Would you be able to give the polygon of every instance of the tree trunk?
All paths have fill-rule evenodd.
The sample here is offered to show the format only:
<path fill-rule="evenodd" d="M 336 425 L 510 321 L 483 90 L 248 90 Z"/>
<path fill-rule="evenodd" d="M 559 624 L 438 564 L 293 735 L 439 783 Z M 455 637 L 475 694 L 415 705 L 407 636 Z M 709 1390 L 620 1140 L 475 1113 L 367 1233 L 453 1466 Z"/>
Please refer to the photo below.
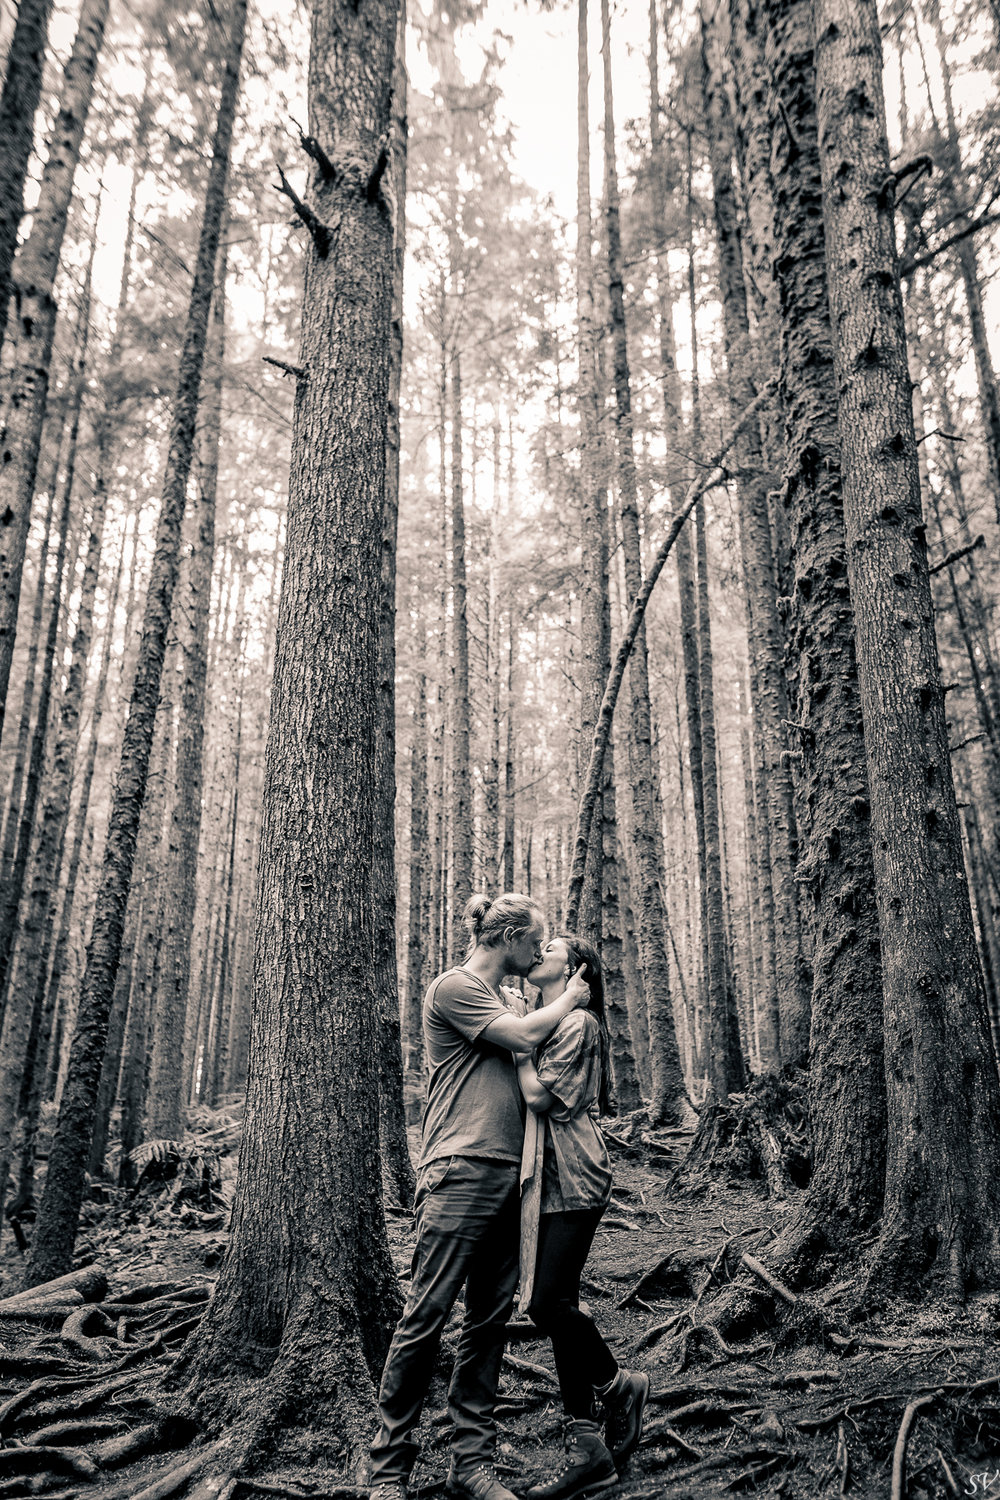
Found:
<path fill-rule="evenodd" d="M 41 94 L 51 0 L 19 0 L 14 30 L 7 53 L 4 83 L 0 101 L 0 348 L 3 344 L 11 286 L 11 272 L 23 208 L 23 189 L 34 137 L 34 121 Z"/>
<path fill-rule="evenodd" d="M 247 0 L 234 0 L 230 48 L 226 59 L 205 206 L 173 411 L 156 544 L 146 601 L 141 644 L 109 822 L 104 863 L 68 1069 L 27 1273 L 29 1285 L 61 1273 L 71 1260 L 83 1190 L 94 1108 L 105 1044 L 148 766 L 174 589 L 188 477 L 192 460 L 201 376 L 232 137 Z"/>
<path fill-rule="evenodd" d="M 47 1002 L 61 1027 L 61 990 L 66 968 L 70 936 L 72 930 L 77 886 L 88 822 L 88 812 L 98 749 L 100 726 L 104 711 L 124 553 L 123 545 L 119 551 L 114 583 L 109 598 L 108 615 L 97 682 L 94 690 L 88 741 L 75 816 L 74 830 L 63 895 L 58 930 L 48 982 Z"/>
<path fill-rule="evenodd" d="M 451 435 L 451 550 L 452 652 L 450 674 L 449 714 L 451 729 L 451 780 L 449 812 L 452 832 L 452 865 L 449 886 L 449 963 L 457 961 L 460 936 L 460 915 L 472 892 L 473 858 L 470 735 L 469 672 L 462 417 L 461 355 L 457 348 L 452 350 L 450 373 Z"/>
<path fill-rule="evenodd" d="M 27 652 L 19 719 L 9 793 L 0 845 L 0 893 L 6 889 L 12 874 L 31 735 L 39 649 L 43 627 L 49 552 L 52 538 L 57 486 L 61 454 L 61 435 L 56 445 L 50 481 L 46 488 L 47 502 L 43 536 L 40 551 L 36 588 L 33 601 L 31 635 Z"/>
<path fill-rule="evenodd" d="M 515 616 L 511 607 L 509 619 L 509 641 L 506 702 L 506 721 L 502 865 L 503 887 L 504 891 L 513 891 L 515 878 L 514 859 L 516 800 L 514 717 L 515 703 L 514 690 L 517 637 Z"/>
<path fill-rule="evenodd" d="M 21 901 L 19 941 L 11 972 L 11 993 L 32 1010 L 31 1033 L 25 1061 L 27 1086 L 21 1173 L 22 1188 L 28 1193 L 52 1024 L 52 1009 L 46 1002 L 46 979 L 53 940 L 58 889 L 80 733 L 80 720 L 93 632 L 93 616 L 103 542 L 105 515 L 103 496 L 95 495 L 90 517 L 88 541 L 69 667 L 53 732 L 54 744 L 47 763 L 45 794 L 34 849 L 27 899 Z M 72 416 L 65 487 L 67 495 L 72 496 L 82 403 L 86 380 L 92 273 L 96 243 L 96 229 L 82 295 L 80 344 L 71 406 Z M 6 1122 L 0 1116 L 0 1136 Z"/>
<path fill-rule="evenodd" d="M 585 752 L 592 739 L 608 667 L 608 621 L 607 492 L 601 483 L 595 330 L 592 284 L 593 277 L 589 111 L 588 0 L 579 0 L 577 11 L 577 198 L 575 267 L 578 365 L 577 403 L 580 449 L 579 488 L 579 516 L 581 547 L 580 605 L 581 704 L 580 739 Z M 590 846 L 578 925 L 580 933 L 602 948 L 603 920 L 609 898 L 617 905 L 617 897 L 602 875 L 602 853 L 608 847 L 599 807 L 589 838 Z"/>
<path fill-rule="evenodd" d="M 428 971 L 428 954 L 425 944 L 425 914 L 430 893 L 425 876 L 428 848 L 428 803 L 427 790 L 428 734 L 426 703 L 426 676 L 421 670 L 416 679 L 417 698 L 410 755 L 410 800 L 409 889 L 407 961 L 402 1027 L 403 1073 L 408 1102 L 407 1119 L 413 1125 L 420 1121 L 423 1099 L 424 1057 L 422 1026 L 422 1003 Z"/>
<path fill-rule="evenodd" d="M 45 410 L 56 318 L 54 287 L 99 55 L 103 41 L 109 0 L 83 0 L 73 47 L 63 77 L 59 108 L 48 142 L 48 152 L 29 237 L 18 255 L 13 274 L 13 294 L 17 304 L 12 365 L 9 371 L 0 470 L 0 513 L 6 518 L 0 534 L 0 727 L 2 731 L 16 628 L 21 581 Z"/>
<path fill-rule="evenodd" d="M 654 1084 L 649 1116 L 654 1124 L 677 1124 L 683 1089 L 671 1003 L 662 888 L 662 841 L 655 814 L 651 714 L 644 626 L 640 626 L 630 672 L 631 706 L 629 760 L 634 829 L 634 847 L 639 888 L 632 893 L 638 916 L 640 957 L 656 1043 L 650 1048 Z M 609 0 L 601 0 L 604 95 L 604 148 L 606 224 L 616 400 L 616 439 L 626 583 L 630 604 L 639 593 L 642 577 L 634 454 L 634 443 L 622 273 L 611 67 Z"/>
<path fill-rule="evenodd" d="M 871 800 L 871 823 L 882 954 L 888 1137 L 884 1214 L 873 1274 L 887 1287 L 910 1290 L 930 1282 L 952 1296 L 994 1282 L 1000 1270 L 1000 1090 L 966 884 L 935 638 L 893 221 L 893 201 L 882 88 L 880 30 L 873 0 L 815 0 L 817 114 L 844 481 L 844 510 Z"/>
<path fill-rule="evenodd" d="M 738 78 L 747 76 L 747 58 L 765 47 L 766 79 L 749 95 L 741 93 L 744 137 L 771 142 L 769 192 L 780 209 L 774 225 L 773 264 L 782 314 L 778 354 L 785 435 L 785 475 L 781 501 L 792 543 L 795 583 L 785 610 L 798 765 L 797 805 L 800 848 L 798 870 L 815 933 L 810 1051 L 810 1091 L 814 1170 L 803 1207 L 776 1249 L 809 1264 L 812 1239 L 842 1245 L 876 1221 L 881 1210 L 885 1132 L 878 924 L 874 902 L 868 799 L 841 506 L 840 461 L 822 229 L 810 14 L 808 0 L 733 0 L 731 9 Z M 744 185 L 748 199 L 756 190 L 752 180 Z M 755 149 L 754 170 L 762 169 Z"/>
<path fill-rule="evenodd" d="M 17 883 L 5 891 L 3 947 L 0 951 L 0 999 L 2 1027 L 0 1034 L 0 1225 L 13 1143 L 13 1136 L 24 1080 L 34 996 L 8 985 L 25 868 L 31 840 L 47 730 L 60 615 L 63 604 L 72 492 L 71 484 L 64 483 L 60 499 L 58 541 L 46 641 L 42 664 L 37 718 L 33 738 L 12 881 Z"/>
<path fill-rule="evenodd" d="M 389 0 L 357 12 L 349 0 L 323 0 L 313 8 L 309 80 L 310 136 L 335 157 L 343 142 L 372 169 L 347 160 L 335 176 L 316 175 L 310 196 L 331 237 L 307 252 L 288 517 L 265 772 L 250 1080 L 231 1242 L 195 1351 L 195 1385 L 216 1404 L 220 1423 L 239 1415 L 244 1376 L 256 1389 L 249 1438 L 277 1439 L 292 1410 L 311 1413 L 318 1446 L 354 1475 L 368 1446 L 374 1389 L 400 1298 L 387 1246 L 379 1186 L 375 935 L 378 778 L 375 755 L 393 266 L 392 206 L 378 189 L 389 122 L 397 11 Z M 302 1433 L 293 1436 L 301 1462 Z"/>
<path fill-rule="evenodd" d="M 407 120 L 407 80 L 405 64 L 405 0 L 400 0 L 392 106 L 392 193 L 396 206 L 394 229 L 390 371 L 379 629 L 379 723 L 376 747 L 376 798 L 377 838 L 375 976 L 381 1034 L 378 1045 L 379 1101 L 379 1131 L 384 1177 L 396 1202 L 407 1208 L 412 1204 L 415 1181 L 406 1138 L 396 938 L 395 798 L 395 687 L 396 559 L 399 505 L 400 397 L 403 351 L 403 274 L 405 254 L 405 211 Z"/>
<path fill-rule="evenodd" d="M 956 242 L 954 253 L 961 277 L 968 314 L 990 483 L 996 517 L 1000 523 L 1000 392 L 990 353 L 982 289 L 974 237 L 967 235 Z M 970 220 L 960 188 L 966 176 L 962 160 L 959 134 L 954 109 L 950 63 L 938 0 L 928 0 L 928 11 L 935 34 L 944 104 L 946 130 L 942 132 L 933 110 L 932 97 L 928 91 L 929 106 L 943 161 L 939 190 L 948 209 L 948 221 L 953 229 L 966 228 Z M 914 5 L 915 20 L 919 26 L 919 8 Z"/>
<path fill-rule="evenodd" d="M 764 940 L 774 960 L 766 969 L 766 988 L 757 996 L 761 1022 L 762 1070 L 776 1072 L 783 1062 L 802 1063 L 807 1048 L 809 1008 L 808 972 L 802 960 L 798 896 L 795 880 L 795 834 L 791 782 L 783 723 L 789 714 L 782 670 L 782 629 L 778 614 L 767 496 L 767 475 L 758 422 L 746 425 L 735 449 L 740 537 L 746 591 L 753 713 L 759 723 L 762 750 L 760 820 L 770 859 L 769 894 L 762 911 L 768 928 Z M 730 413 L 733 417 L 756 396 L 748 314 L 732 172 L 732 128 L 719 61 L 721 40 L 715 32 L 718 14 L 707 15 L 715 0 L 702 0 L 702 86 L 708 132 L 716 237 L 718 247 Z"/>
<path fill-rule="evenodd" d="M 191 550 L 181 564 L 176 630 L 181 671 L 176 766 L 169 816 L 170 826 L 163 879 L 165 892 L 163 946 L 152 1010 L 152 1050 L 145 1125 L 146 1137 L 176 1139 L 183 1129 L 183 1035 L 189 991 L 203 797 L 203 755 L 208 643 L 214 559 L 225 340 L 227 246 L 219 249 L 207 354 L 208 372 L 202 404 L 198 482 Z"/>
<path fill-rule="evenodd" d="M 610 1043 L 615 1105 L 619 1114 L 630 1112 L 642 1106 L 637 1070 L 636 1052 L 626 994 L 619 893 L 618 840 L 613 750 L 605 755 L 603 789 L 595 820 L 603 841 L 601 868 L 603 883 L 601 917 L 601 953 Z"/>

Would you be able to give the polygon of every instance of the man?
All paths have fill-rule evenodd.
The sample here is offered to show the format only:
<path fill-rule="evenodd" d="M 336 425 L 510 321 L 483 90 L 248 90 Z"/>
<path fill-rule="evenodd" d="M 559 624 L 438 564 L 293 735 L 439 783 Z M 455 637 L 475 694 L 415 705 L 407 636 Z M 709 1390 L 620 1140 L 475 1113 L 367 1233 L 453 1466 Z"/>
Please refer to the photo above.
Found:
<path fill-rule="evenodd" d="M 430 985 L 422 1009 L 429 1077 L 415 1200 L 417 1239 L 408 1299 L 390 1347 L 379 1394 L 380 1429 L 371 1449 L 371 1500 L 406 1500 L 406 1483 L 418 1449 L 411 1439 L 428 1389 L 443 1328 L 463 1284 L 466 1310 L 448 1394 L 448 1408 L 454 1429 L 449 1483 L 452 1493 L 470 1500 L 515 1500 L 493 1469 L 496 1428 L 493 1414 L 509 1317 L 517 1281 L 519 1252 L 519 1181 L 524 1115 L 513 1054 L 526 1054 L 544 1042 L 562 1019 L 590 996 L 582 964 L 558 1002 L 530 1014 L 517 1013 L 518 997 L 500 992 L 503 978 L 526 975 L 540 959 L 544 915 L 530 897 L 509 893 L 495 899 L 473 896 L 463 917 L 473 945 L 464 964 L 441 975 Z"/>

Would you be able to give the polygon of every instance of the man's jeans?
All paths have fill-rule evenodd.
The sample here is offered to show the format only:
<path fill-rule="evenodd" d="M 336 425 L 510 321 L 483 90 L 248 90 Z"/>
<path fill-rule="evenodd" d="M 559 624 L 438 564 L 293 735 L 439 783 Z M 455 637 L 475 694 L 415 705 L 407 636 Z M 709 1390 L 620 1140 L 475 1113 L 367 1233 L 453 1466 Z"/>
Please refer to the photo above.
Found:
<path fill-rule="evenodd" d="M 493 1413 L 503 1355 L 505 1326 L 511 1313 L 518 1274 L 519 1242 L 519 1166 L 513 1163 L 455 1156 L 432 1161 L 419 1175 L 415 1201 L 417 1236 L 408 1299 L 391 1343 L 379 1393 L 380 1429 L 371 1449 L 371 1483 L 407 1479 L 418 1450 L 409 1437 L 419 1418 L 431 1379 L 442 1331 L 464 1282 L 466 1309 L 448 1395 L 448 1408 L 453 1426 L 453 1470 L 460 1475 L 494 1458 L 496 1428 Z"/>

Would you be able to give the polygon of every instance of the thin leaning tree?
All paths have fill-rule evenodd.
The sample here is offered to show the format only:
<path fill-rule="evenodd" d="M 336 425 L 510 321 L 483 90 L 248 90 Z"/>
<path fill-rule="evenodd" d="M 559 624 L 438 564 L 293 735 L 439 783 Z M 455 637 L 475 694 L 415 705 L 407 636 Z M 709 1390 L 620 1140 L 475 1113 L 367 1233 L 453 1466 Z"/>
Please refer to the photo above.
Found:
<path fill-rule="evenodd" d="M 260 1442 L 293 1441 L 341 1472 L 355 1473 L 366 1455 L 377 1383 L 399 1297 L 388 1249 L 380 1189 L 377 1047 L 380 1030 L 375 955 L 379 893 L 376 736 L 379 717 L 379 635 L 392 309 L 394 217 L 403 210 L 390 193 L 390 121 L 398 0 L 316 0 L 312 15 L 307 148 L 315 164 L 308 202 L 293 200 L 308 231 L 287 524 L 265 768 L 248 1097 L 229 1250 L 192 1356 L 191 1395 L 206 1426 L 229 1429 L 237 1461 Z"/>

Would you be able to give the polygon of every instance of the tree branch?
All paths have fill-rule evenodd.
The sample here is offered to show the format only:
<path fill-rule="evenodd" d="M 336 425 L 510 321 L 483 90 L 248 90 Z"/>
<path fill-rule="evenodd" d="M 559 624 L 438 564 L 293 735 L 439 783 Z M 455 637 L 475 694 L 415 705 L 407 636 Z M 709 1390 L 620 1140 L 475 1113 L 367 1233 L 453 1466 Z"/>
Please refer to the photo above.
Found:
<path fill-rule="evenodd" d="M 309 231 L 318 255 L 325 259 L 329 253 L 331 242 L 331 233 L 327 225 L 323 224 L 312 209 L 302 201 L 289 182 L 280 165 L 277 168 L 281 181 L 278 190 L 291 201 L 296 214 Z"/>
<path fill-rule="evenodd" d="M 299 135 L 300 143 L 306 154 L 316 162 L 322 177 L 325 181 L 331 181 L 336 175 L 336 168 L 319 143 L 316 138 L 300 131 Z"/>
<path fill-rule="evenodd" d="M 298 379 L 307 379 L 307 374 L 304 368 L 290 364 L 278 359 L 267 356 L 262 356 L 263 361 L 277 368 L 287 375 L 291 375 Z"/>
<path fill-rule="evenodd" d="M 930 264 L 941 254 L 957 243 L 980 230 L 988 228 L 1000 221 L 1000 211 L 982 216 L 968 223 L 961 229 L 948 237 L 932 250 L 901 263 L 899 269 L 900 277 L 905 279 L 910 276 L 918 269 Z"/>
<path fill-rule="evenodd" d="M 933 575 L 954 564 L 963 558 L 979 549 L 985 545 L 985 538 L 983 534 L 979 534 L 971 543 L 948 554 L 938 562 L 929 567 L 929 574 Z"/>
<path fill-rule="evenodd" d="M 632 604 L 628 622 L 605 687 L 594 736 L 588 771 L 579 807 L 566 917 L 568 931 L 576 925 L 583 888 L 589 841 L 615 709 L 626 667 L 641 626 L 651 594 L 684 522 L 705 493 L 725 481 L 726 475 L 721 462 L 743 430 L 773 393 L 774 385 L 771 381 L 744 411 L 711 461 L 708 474 L 691 486 L 681 508 L 675 515 Z"/>

